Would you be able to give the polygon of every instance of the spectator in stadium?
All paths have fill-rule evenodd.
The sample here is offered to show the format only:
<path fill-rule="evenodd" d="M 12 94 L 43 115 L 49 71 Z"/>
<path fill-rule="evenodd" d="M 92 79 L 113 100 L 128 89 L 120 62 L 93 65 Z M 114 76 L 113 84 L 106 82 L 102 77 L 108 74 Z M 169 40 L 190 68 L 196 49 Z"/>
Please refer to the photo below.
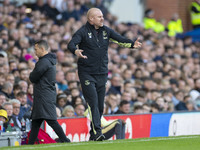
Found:
<path fill-rule="evenodd" d="M 155 14 L 154 10 L 150 9 L 146 9 L 148 10 L 145 10 L 145 15 L 143 20 L 144 24 L 144 28 L 146 29 L 150 29 L 154 30 L 156 26 L 156 19 L 154 18 L 154 14 Z"/>
<path fill-rule="evenodd" d="M 17 93 L 21 91 L 22 91 L 22 87 L 18 84 L 15 84 L 13 88 L 14 99 L 15 98 L 16 98 Z"/>
<path fill-rule="evenodd" d="M 63 63 L 65 59 L 65 55 L 64 51 L 60 50 L 56 52 L 56 56 L 57 56 L 58 63 Z"/>
<path fill-rule="evenodd" d="M 17 92 L 16 99 L 20 101 L 21 105 L 20 107 L 20 111 L 19 115 L 18 115 L 20 120 L 23 118 L 26 113 L 30 112 L 31 108 L 32 107 L 28 104 L 27 103 L 27 95 L 24 91 L 20 91 L 18 94 Z"/>
<path fill-rule="evenodd" d="M 151 112 L 151 108 L 150 104 L 146 103 L 145 103 L 142 105 L 143 113 L 150 113 Z"/>
<path fill-rule="evenodd" d="M 6 97 L 7 98 L 13 98 L 12 91 L 13 91 L 13 87 L 12 83 L 11 83 L 8 81 L 6 81 L 3 85 L 1 91 Z"/>
<path fill-rule="evenodd" d="M 76 21 L 80 20 L 80 16 L 79 12 L 75 9 L 75 3 L 74 5 L 75 1 L 71 0 L 68 0 L 67 3 L 67 7 L 66 12 L 65 10 L 62 14 L 62 20 L 66 20 L 65 21 L 70 19 L 71 18 L 75 19 Z"/>
<path fill-rule="evenodd" d="M 72 97 L 72 102 L 71 104 L 74 108 L 77 104 L 84 103 L 82 104 L 86 105 L 84 99 L 80 96 L 74 96 L 76 97 Z"/>
<path fill-rule="evenodd" d="M 131 69 L 125 69 L 123 73 L 123 80 L 128 81 L 132 81 L 133 78 L 133 74 Z"/>
<path fill-rule="evenodd" d="M 121 96 L 122 101 L 123 100 L 127 100 L 126 101 L 130 102 L 131 106 L 133 105 L 132 96 L 130 92 L 128 91 L 124 91 Z"/>
<path fill-rule="evenodd" d="M 122 90 L 121 92 L 122 88 L 122 80 L 123 82 L 121 75 L 119 74 L 113 74 L 111 80 L 110 79 L 111 83 L 111 86 L 108 91 L 108 93 L 111 92 L 112 93 L 116 93 L 121 94 Z"/>
<path fill-rule="evenodd" d="M 67 107 L 66 105 L 62 113 L 62 117 L 75 117 L 74 113 L 75 113 L 74 109 L 71 105 L 67 105 Z"/>
<path fill-rule="evenodd" d="M 182 20 L 180 19 L 178 14 L 176 12 L 175 15 L 174 13 L 170 22 L 169 22 L 167 26 L 168 30 L 168 35 L 171 36 L 177 36 L 175 35 L 179 33 L 183 33 L 183 31 Z"/>
<path fill-rule="evenodd" d="M 119 105 L 119 110 L 114 114 L 129 114 L 130 112 L 130 102 L 126 101 L 127 100 L 122 100 Z"/>
<path fill-rule="evenodd" d="M 85 109 L 85 105 L 83 103 L 79 103 L 74 106 L 75 116 L 79 117 L 84 116 Z"/>
<path fill-rule="evenodd" d="M 159 105 L 158 104 L 154 102 L 154 103 L 151 104 L 151 112 L 154 113 L 158 113 L 159 111 Z"/>
<path fill-rule="evenodd" d="M 187 110 L 187 108 L 184 101 L 184 96 L 185 96 L 183 91 L 181 90 L 178 91 L 174 93 L 176 94 L 174 94 L 176 101 L 177 99 L 177 104 L 175 104 L 175 109 L 178 110 Z"/>
<path fill-rule="evenodd" d="M 133 113 L 137 114 L 141 114 L 144 113 L 143 108 L 143 106 L 142 105 L 138 105 L 134 107 L 133 108 Z"/>
<path fill-rule="evenodd" d="M 195 87 L 193 88 L 199 92 L 200 92 L 200 78 L 199 78 L 195 80 L 194 82 L 195 86 L 194 84 Z"/>
<path fill-rule="evenodd" d="M 0 109 L 0 121 L 3 121 L 3 127 L 5 128 L 6 127 L 5 123 L 6 125 L 6 121 L 7 123 L 8 121 L 7 111 L 5 109 L 1 108 Z M 0 129 L 3 130 L 5 129 Z"/>
<path fill-rule="evenodd" d="M 61 70 L 60 70 L 56 72 L 56 80 L 58 87 L 58 88 L 60 91 L 64 91 L 68 88 L 66 80 L 64 80 L 64 72 Z"/>
<path fill-rule="evenodd" d="M 30 81 L 34 84 L 34 97 L 32 113 L 31 117 L 32 121 L 32 124 L 31 131 L 28 144 L 34 144 L 35 141 L 38 135 L 39 129 L 41 124 L 45 119 L 49 125 L 53 128 L 57 135 L 58 135 L 61 142 L 70 142 L 70 141 L 66 136 L 64 133 L 62 128 L 57 121 L 56 108 L 55 104 L 56 102 L 56 86 L 55 88 L 56 80 L 56 58 L 55 54 L 49 53 L 49 48 L 48 44 L 45 40 L 41 40 L 37 42 L 36 42 L 34 46 L 35 50 L 35 53 L 39 59 L 29 77 Z"/>
<path fill-rule="evenodd" d="M 31 83 L 28 84 L 27 95 L 27 104 L 29 104 L 32 108 L 33 100 L 33 84 Z"/>
<path fill-rule="evenodd" d="M 195 0 L 195 1 L 191 3 L 190 8 L 191 24 L 192 22 L 193 28 L 193 29 L 200 28 L 200 15 L 199 17 L 200 11 L 200 0 Z"/>
<path fill-rule="evenodd" d="M 3 103 L 7 102 L 6 101 L 6 97 L 4 93 L 0 92 L 0 107 L 2 107 Z"/>
<path fill-rule="evenodd" d="M 77 79 L 77 75 L 75 70 L 73 68 L 72 70 L 68 70 L 65 74 L 65 78 L 68 82 L 72 81 L 76 81 Z"/>
<path fill-rule="evenodd" d="M 15 78 L 13 74 L 9 73 L 6 77 L 6 81 L 8 81 L 12 83 L 13 86 L 15 83 Z"/>
<path fill-rule="evenodd" d="M 105 104 L 106 104 L 105 108 L 105 112 L 103 113 L 108 114 L 114 114 L 118 111 L 119 107 L 118 108 L 120 101 L 119 97 L 118 99 L 118 94 L 112 93 L 108 94 L 106 97 Z"/>
<path fill-rule="evenodd" d="M 59 108 L 57 106 L 56 109 L 57 118 L 60 118 L 61 116 L 61 112 Z"/>
<path fill-rule="evenodd" d="M 13 114 L 13 106 L 10 102 L 7 102 L 3 103 L 2 107 L 7 111 L 8 118 L 10 121 L 10 119 Z"/>
<path fill-rule="evenodd" d="M 58 95 L 57 93 L 56 103 L 56 107 L 60 109 L 62 115 L 63 110 L 66 105 L 67 99 L 67 95 L 64 93 L 59 93 Z"/>
<path fill-rule="evenodd" d="M 157 103 L 159 107 L 159 111 L 160 111 L 163 112 L 161 111 L 166 112 L 168 109 L 168 104 L 164 98 L 162 97 L 158 97 L 155 99 L 155 103 Z"/>
<path fill-rule="evenodd" d="M 20 130 L 21 128 L 21 121 L 20 123 L 21 120 L 19 118 L 20 108 L 21 104 L 19 100 L 15 99 L 13 99 L 9 101 L 12 105 L 13 107 L 13 113 L 10 119 L 11 120 L 12 119 L 14 123 L 14 127 L 16 130 Z"/>
<path fill-rule="evenodd" d="M 47 17 L 48 17 L 54 20 L 55 21 L 56 21 L 56 17 L 59 13 L 59 10 L 58 12 L 57 7 L 56 9 L 54 5 L 52 5 L 51 1 L 53 0 L 47 0 L 47 1 L 43 6 L 43 11 Z"/>
<path fill-rule="evenodd" d="M 28 87 L 28 82 L 24 80 L 20 80 L 18 83 L 18 84 L 22 89 L 23 92 L 27 93 Z"/>
<path fill-rule="evenodd" d="M 74 88 L 79 88 L 79 84 L 78 81 L 68 81 L 68 90 L 70 90 Z"/>
<path fill-rule="evenodd" d="M 19 70 L 19 74 L 20 80 L 25 80 L 27 83 L 29 80 L 29 70 L 26 68 L 22 68 L 24 69 Z"/>
<path fill-rule="evenodd" d="M 3 85 L 5 81 L 5 76 L 3 72 L 0 72 L 0 90 L 1 90 Z M 1 68 L 1 64 L 0 67 Z M 0 69 L 0 70 L 1 70 L 2 69 Z"/>
<path fill-rule="evenodd" d="M 79 88 L 73 88 L 69 91 L 71 91 L 72 100 L 74 97 L 81 96 L 81 94 Z"/>

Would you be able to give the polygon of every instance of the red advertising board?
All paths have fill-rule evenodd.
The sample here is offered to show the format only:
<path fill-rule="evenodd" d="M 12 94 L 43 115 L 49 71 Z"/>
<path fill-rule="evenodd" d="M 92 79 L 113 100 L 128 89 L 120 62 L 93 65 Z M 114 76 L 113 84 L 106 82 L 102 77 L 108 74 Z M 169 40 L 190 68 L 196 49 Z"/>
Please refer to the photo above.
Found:
<path fill-rule="evenodd" d="M 151 118 L 151 114 L 145 114 L 141 115 L 130 115 L 110 116 L 106 116 L 105 118 L 108 120 L 118 119 L 122 119 L 125 120 L 126 124 L 125 130 L 126 134 L 126 139 L 149 137 L 150 137 Z M 87 118 L 67 118 L 63 119 L 58 119 L 59 124 L 61 125 L 65 133 L 70 139 L 72 142 L 87 141 L 88 141 L 89 138 L 90 122 Z M 45 130 L 52 138 L 56 138 L 57 137 L 55 133 L 45 122 Z"/>
<path fill-rule="evenodd" d="M 110 116 L 104 117 L 108 120 L 113 119 L 121 119 L 125 120 L 126 124 L 126 128 L 125 131 L 126 135 L 126 139 L 141 138 L 146 137 L 150 137 L 151 118 L 151 114 L 147 114 L 145 115 L 131 115 L 115 116 Z"/>

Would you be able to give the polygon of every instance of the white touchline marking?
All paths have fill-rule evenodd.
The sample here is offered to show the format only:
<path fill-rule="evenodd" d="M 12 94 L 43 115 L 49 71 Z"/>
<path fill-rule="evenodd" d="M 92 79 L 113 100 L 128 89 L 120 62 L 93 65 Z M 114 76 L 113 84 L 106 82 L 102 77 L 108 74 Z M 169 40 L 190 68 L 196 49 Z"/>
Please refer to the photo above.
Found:
<path fill-rule="evenodd" d="M 128 141 L 122 140 L 114 141 L 110 140 L 98 142 L 90 142 L 92 143 L 80 142 L 68 143 L 57 144 L 55 145 L 43 144 L 43 146 L 33 147 L 25 147 L 15 148 L 9 149 L 9 148 L 6 150 L 14 150 L 31 149 L 37 149 L 35 148 L 39 149 L 46 148 L 58 147 L 67 146 L 65 147 L 84 145 L 97 144 L 99 145 L 104 144 L 121 143 L 128 143 L 133 142 L 131 143 L 141 142 L 158 141 L 163 141 L 172 140 L 179 139 L 196 138 L 200 136 L 188 136 L 184 137 L 163 137 L 156 139 L 149 138 L 147 139 L 136 139 L 134 142 L 134 139 L 130 141 L 127 140 L 131 140 L 129 139 L 126 140 Z"/>

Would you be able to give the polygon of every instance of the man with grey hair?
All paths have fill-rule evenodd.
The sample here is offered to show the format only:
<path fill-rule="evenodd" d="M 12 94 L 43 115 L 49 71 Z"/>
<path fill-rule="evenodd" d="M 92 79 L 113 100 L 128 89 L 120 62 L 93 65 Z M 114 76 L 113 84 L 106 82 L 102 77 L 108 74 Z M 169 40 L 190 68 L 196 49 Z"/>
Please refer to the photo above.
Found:
<path fill-rule="evenodd" d="M 23 80 L 21 80 L 18 82 L 19 86 L 23 89 L 21 90 L 26 93 L 28 88 L 28 84 L 27 81 Z"/>
<path fill-rule="evenodd" d="M 11 103 L 13 107 L 13 115 L 9 118 L 12 119 L 14 123 L 14 127 L 18 130 L 22 129 L 21 128 L 21 123 L 19 117 L 20 109 L 20 105 L 21 105 L 20 101 L 16 99 L 13 99 L 9 101 Z"/>
<path fill-rule="evenodd" d="M 7 112 L 8 117 L 10 120 L 10 118 L 13 114 L 13 107 L 12 103 L 8 102 L 6 102 L 2 104 L 2 106 Z"/>
<path fill-rule="evenodd" d="M 4 93 L 7 98 L 13 98 L 12 93 L 13 88 L 13 84 L 11 82 L 7 81 L 3 84 L 1 91 L 3 93 Z"/>
<path fill-rule="evenodd" d="M 2 108 L 4 108 L 6 110 L 7 114 L 8 122 L 4 123 L 4 126 L 6 130 L 10 122 L 10 120 L 13 114 L 13 105 L 9 102 L 5 102 L 2 104 Z"/>
<path fill-rule="evenodd" d="M 1 108 L 2 104 L 6 102 L 6 97 L 4 93 L 0 92 L 0 106 Z"/>

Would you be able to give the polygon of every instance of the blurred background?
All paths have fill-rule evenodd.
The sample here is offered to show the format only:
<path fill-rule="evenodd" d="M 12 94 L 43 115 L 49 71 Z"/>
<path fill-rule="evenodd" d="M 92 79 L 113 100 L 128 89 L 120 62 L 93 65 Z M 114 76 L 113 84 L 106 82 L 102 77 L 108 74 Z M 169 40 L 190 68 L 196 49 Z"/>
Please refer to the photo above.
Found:
<path fill-rule="evenodd" d="M 117 16 L 119 22 L 123 22 L 127 23 L 127 22 L 143 24 L 143 20 L 144 14 L 146 9 L 150 9 L 154 10 L 155 14 L 154 16 L 156 20 L 165 19 L 167 23 L 171 18 L 174 13 L 178 13 L 182 22 L 184 31 L 187 31 L 192 29 L 190 14 L 190 10 L 189 10 L 191 2 L 195 1 L 193 0 L 158 0 L 160 1 L 154 0 L 124 0 L 126 1 L 118 0 L 102 0 L 105 6 L 112 14 Z M 18 6 L 24 4 L 28 5 L 32 3 L 34 3 L 38 0 L 9 0 L 12 3 L 16 3 Z M 64 0 L 52 0 L 52 3 L 62 3 L 60 2 Z M 2 3 L 7 0 L 0 0 L 1 4 Z M 93 3 L 95 3 L 95 0 L 89 0 Z M 48 0 L 44 0 L 45 3 Z"/>

